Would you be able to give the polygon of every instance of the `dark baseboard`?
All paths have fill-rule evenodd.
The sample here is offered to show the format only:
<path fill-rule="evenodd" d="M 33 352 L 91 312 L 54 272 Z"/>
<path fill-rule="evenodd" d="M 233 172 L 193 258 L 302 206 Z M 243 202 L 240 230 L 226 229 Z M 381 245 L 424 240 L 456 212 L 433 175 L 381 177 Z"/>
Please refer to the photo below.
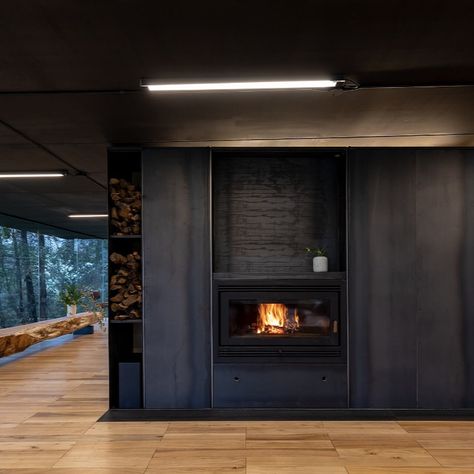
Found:
<path fill-rule="evenodd" d="M 84 335 L 93 334 L 94 332 L 94 326 L 92 325 L 88 325 L 90 326 L 86 326 L 73 332 L 73 335 Z"/>
<path fill-rule="evenodd" d="M 380 420 L 404 421 L 411 420 L 474 420 L 474 409 L 443 409 L 437 410 L 427 409 L 299 409 L 250 408 L 238 408 L 234 409 L 110 409 L 98 420 L 99 422 L 130 421 L 287 421 L 349 420 L 347 421 Z"/>

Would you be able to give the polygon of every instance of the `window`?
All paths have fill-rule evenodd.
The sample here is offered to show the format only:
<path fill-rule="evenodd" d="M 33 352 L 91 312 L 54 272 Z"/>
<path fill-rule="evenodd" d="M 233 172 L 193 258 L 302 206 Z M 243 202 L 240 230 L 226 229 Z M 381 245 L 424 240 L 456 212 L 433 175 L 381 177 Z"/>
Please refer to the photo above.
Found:
<path fill-rule="evenodd" d="M 0 327 L 8 327 L 65 316 L 66 309 L 59 299 L 59 294 L 66 284 L 73 283 L 86 290 L 96 291 L 100 301 L 107 301 L 107 241 L 98 239 L 66 239 L 35 231 L 23 230 L 11 227 L 0 226 Z"/>

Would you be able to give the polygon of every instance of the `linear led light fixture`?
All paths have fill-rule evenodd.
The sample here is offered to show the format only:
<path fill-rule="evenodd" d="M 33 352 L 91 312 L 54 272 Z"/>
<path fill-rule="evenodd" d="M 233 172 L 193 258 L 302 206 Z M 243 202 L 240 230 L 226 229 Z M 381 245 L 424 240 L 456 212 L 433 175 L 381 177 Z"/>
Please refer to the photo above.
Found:
<path fill-rule="evenodd" d="M 159 81 L 149 80 L 142 80 L 140 84 L 143 87 L 147 87 L 149 91 L 158 92 L 171 92 L 216 91 L 229 91 L 274 90 L 293 90 L 330 89 L 338 87 L 344 87 L 346 80 L 300 80 L 278 81 L 235 82 L 189 83 L 184 83 L 164 84 Z"/>
<path fill-rule="evenodd" d="M 108 214 L 71 214 L 67 217 L 72 218 L 107 218 L 108 216 Z"/>
<path fill-rule="evenodd" d="M 42 172 L 30 171 L 23 171 L 19 172 L 15 171 L 9 171 L 7 172 L 0 172 L 0 178 L 16 179 L 45 178 L 54 178 L 67 176 L 67 171 L 46 171 Z"/>

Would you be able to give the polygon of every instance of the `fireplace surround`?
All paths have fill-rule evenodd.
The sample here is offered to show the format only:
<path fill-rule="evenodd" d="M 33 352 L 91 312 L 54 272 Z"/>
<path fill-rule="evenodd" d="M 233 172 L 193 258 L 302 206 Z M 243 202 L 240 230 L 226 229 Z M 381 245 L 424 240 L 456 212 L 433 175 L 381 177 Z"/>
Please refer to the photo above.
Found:
<path fill-rule="evenodd" d="M 316 153 L 306 150 L 281 150 L 277 152 L 265 150 L 223 150 L 212 154 L 212 210 L 213 233 L 212 323 L 213 339 L 212 405 L 219 408 L 246 407 L 328 408 L 348 406 L 347 381 L 347 355 L 345 247 L 345 157 L 337 152 Z M 305 247 L 314 243 L 328 248 L 330 266 L 328 273 L 312 273 L 311 259 L 305 255 Z"/>

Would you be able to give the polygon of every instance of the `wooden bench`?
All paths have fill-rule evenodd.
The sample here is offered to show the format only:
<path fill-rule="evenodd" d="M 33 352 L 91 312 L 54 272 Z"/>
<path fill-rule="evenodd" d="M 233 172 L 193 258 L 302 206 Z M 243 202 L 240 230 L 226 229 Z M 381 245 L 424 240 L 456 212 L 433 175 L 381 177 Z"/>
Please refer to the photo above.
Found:
<path fill-rule="evenodd" d="M 8 356 L 22 351 L 30 346 L 39 342 L 72 333 L 77 330 L 98 323 L 100 315 L 91 312 L 87 312 L 71 316 L 46 320 L 30 324 L 8 328 L 0 329 L 0 357 Z"/>

